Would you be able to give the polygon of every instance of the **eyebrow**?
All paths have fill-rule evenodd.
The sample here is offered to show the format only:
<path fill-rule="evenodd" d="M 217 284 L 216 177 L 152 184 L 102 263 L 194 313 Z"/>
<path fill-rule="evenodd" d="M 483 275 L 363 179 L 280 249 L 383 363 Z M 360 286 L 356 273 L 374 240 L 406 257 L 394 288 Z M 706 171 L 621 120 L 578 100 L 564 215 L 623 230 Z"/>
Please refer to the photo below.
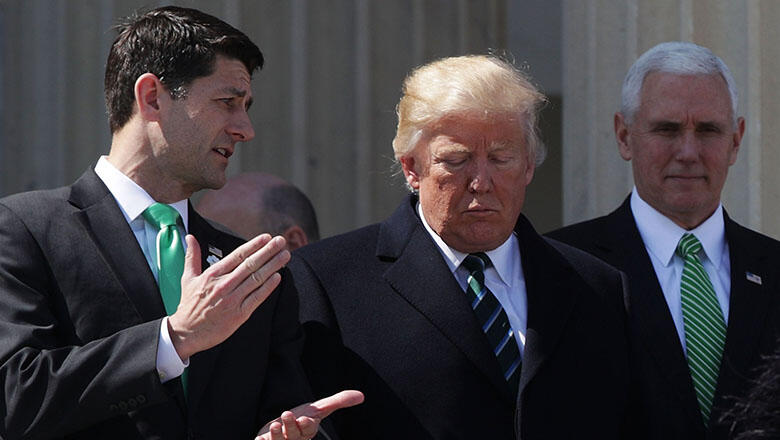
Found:
<path fill-rule="evenodd" d="M 231 86 L 224 89 L 223 88 L 223 92 L 230 94 L 234 96 L 242 98 L 246 96 L 247 92 L 248 91 L 240 89 Z M 246 107 L 247 111 L 252 105 L 254 101 L 252 97 L 250 97 L 247 102 Z"/>

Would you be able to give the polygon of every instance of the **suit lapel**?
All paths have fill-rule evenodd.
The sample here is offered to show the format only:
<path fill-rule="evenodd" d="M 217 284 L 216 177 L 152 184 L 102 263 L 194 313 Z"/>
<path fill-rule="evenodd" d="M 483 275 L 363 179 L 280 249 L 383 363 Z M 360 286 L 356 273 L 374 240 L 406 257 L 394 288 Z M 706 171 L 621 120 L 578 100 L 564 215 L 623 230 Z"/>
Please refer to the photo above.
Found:
<path fill-rule="evenodd" d="M 450 271 L 439 251 L 415 213 L 416 198 L 411 197 L 387 220 L 380 227 L 377 256 L 396 259 L 383 276 L 391 287 L 425 318 L 470 360 L 488 379 L 508 401 L 512 401 L 506 382 L 503 378 L 497 361 L 480 327 L 463 291 Z M 439 295 L 433 292 L 444 292 Z"/>
<path fill-rule="evenodd" d="M 771 303 L 772 293 L 768 285 L 771 274 L 778 269 L 770 266 L 768 252 L 738 225 L 727 216 L 724 211 L 726 235 L 729 248 L 731 280 L 729 316 L 726 341 L 716 392 L 716 396 L 739 395 L 743 390 L 734 388 L 741 382 L 737 376 L 746 375 L 755 365 L 756 354 L 765 331 L 767 315 Z M 756 276 L 762 280 L 760 285 Z"/>
<path fill-rule="evenodd" d="M 192 408 L 196 408 L 208 384 L 223 344 L 219 344 L 212 348 L 198 353 L 192 357 L 188 373 L 188 405 Z M 206 270 L 209 265 L 208 259 L 210 254 L 210 250 L 218 249 L 221 254 L 221 241 L 216 230 L 207 223 L 192 207 L 191 203 L 188 203 L 189 219 L 188 233 L 197 238 L 201 252 L 201 270 Z"/>
<path fill-rule="evenodd" d="M 134 306 L 139 318 L 137 323 L 150 321 L 164 316 L 164 307 L 153 275 L 132 231 L 126 221 L 116 201 L 96 174 L 90 169 L 72 187 L 70 202 L 80 209 L 73 214 L 82 225 L 116 278 L 123 288 L 123 293 Z"/>
<path fill-rule="evenodd" d="M 661 375 L 667 378 L 671 385 L 670 389 L 676 390 L 686 409 L 686 415 L 700 424 L 701 417 L 687 362 L 670 312 L 643 241 L 636 226 L 635 220 L 630 209 L 629 197 L 620 208 L 608 216 L 604 233 L 600 235 L 606 255 L 604 259 L 629 274 L 629 289 L 628 314 L 632 333 L 638 337 L 637 343 L 644 346 L 654 360 Z"/>
<path fill-rule="evenodd" d="M 527 384 L 531 381 L 555 348 L 575 305 L 576 299 L 576 287 L 581 286 L 581 280 L 574 280 L 577 276 L 563 257 L 539 236 L 525 217 L 521 216 L 515 229 L 519 241 L 523 273 L 525 278 L 528 309 L 527 320 L 526 339 L 519 388 L 521 395 Z"/>
<path fill-rule="evenodd" d="M 91 168 L 72 187 L 69 202 L 79 209 L 73 215 L 84 228 L 87 235 L 92 241 L 110 270 L 121 286 L 125 301 L 117 302 L 116 315 L 111 318 L 119 323 L 122 316 L 126 315 L 129 311 L 120 306 L 130 302 L 134 307 L 132 320 L 118 324 L 124 327 L 159 319 L 166 314 L 157 283 L 137 240 L 114 198 Z M 178 386 L 175 395 L 182 413 L 186 412 L 182 389 Z"/>

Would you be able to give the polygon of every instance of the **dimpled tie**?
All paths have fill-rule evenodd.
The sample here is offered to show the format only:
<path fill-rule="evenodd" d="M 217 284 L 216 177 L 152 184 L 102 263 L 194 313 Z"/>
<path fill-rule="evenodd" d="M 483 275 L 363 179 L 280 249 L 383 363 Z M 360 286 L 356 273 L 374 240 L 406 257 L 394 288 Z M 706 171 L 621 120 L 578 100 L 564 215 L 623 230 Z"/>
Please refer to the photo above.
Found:
<path fill-rule="evenodd" d="M 705 426 L 708 423 L 722 355 L 726 332 L 726 328 L 719 303 L 711 282 L 700 261 L 698 255 L 702 248 L 701 242 L 692 234 L 685 233 L 677 246 L 677 253 L 685 260 L 681 283 L 681 298 L 688 363 Z"/>
<path fill-rule="evenodd" d="M 176 226 L 180 219 L 178 211 L 166 204 L 154 203 L 143 212 L 144 219 L 159 229 L 156 240 L 156 245 L 158 276 L 158 284 L 167 315 L 172 315 L 176 310 L 180 301 L 181 293 L 181 278 L 183 273 L 184 259 L 184 251 L 179 232 Z M 187 370 L 186 368 L 181 377 L 185 398 L 187 394 Z"/>
<path fill-rule="evenodd" d="M 158 279 L 159 287 L 167 315 L 172 315 L 177 309 L 181 294 L 181 278 L 183 273 L 184 257 L 184 252 L 179 232 L 176 226 L 180 218 L 179 213 L 173 208 L 168 205 L 160 203 L 155 203 L 146 209 L 143 213 L 144 218 L 159 229 L 156 240 Z"/>
<path fill-rule="evenodd" d="M 486 286 L 484 282 L 484 270 L 491 265 L 489 257 L 484 253 L 476 253 L 467 255 L 461 264 L 469 271 L 468 284 L 466 293 L 471 303 L 472 308 L 497 358 L 503 374 L 510 388 L 511 395 L 516 395 L 519 382 L 521 367 L 521 359 L 519 349 L 514 337 L 514 333 L 511 327 L 506 313 L 501 306 L 499 302 Z"/>

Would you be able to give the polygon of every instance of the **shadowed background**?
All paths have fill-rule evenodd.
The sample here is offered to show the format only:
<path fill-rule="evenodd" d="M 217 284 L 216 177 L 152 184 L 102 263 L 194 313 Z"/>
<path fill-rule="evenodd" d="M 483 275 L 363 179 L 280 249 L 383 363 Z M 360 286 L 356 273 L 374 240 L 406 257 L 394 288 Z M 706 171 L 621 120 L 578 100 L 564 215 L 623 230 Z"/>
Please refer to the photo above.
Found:
<path fill-rule="evenodd" d="M 717 0 L 269 0 L 202 0 L 154 2 L 131 0 L 0 0 L 0 195 L 70 183 L 109 149 L 110 138 L 102 91 L 104 65 L 116 21 L 138 9 L 173 4 L 198 8 L 224 19 L 249 35 L 263 50 L 267 65 L 253 79 L 255 103 L 250 112 L 257 138 L 237 148 L 227 174 L 262 170 L 288 179 L 310 196 L 319 217 L 323 237 L 384 219 L 406 191 L 400 176 L 394 174 L 391 144 L 395 128 L 395 108 L 404 76 L 411 68 L 440 57 L 472 53 L 504 53 L 531 74 L 551 100 L 540 121 L 549 155 L 529 187 L 525 212 L 541 232 L 610 211 L 620 203 L 632 186 L 630 167 L 618 156 L 612 132 L 612 116 L 619 104 L 620 83 L 629 65 L 646 49 L 664 40 L 682 39 L 708 46 L 731 67 L 740 91 L 739 111 L 747 118 L 747 131 L 737 164 L 732 167 L 724 195 L 724 205 L 735 220 L 776 237 L 780 236 L 780 184 L 779 125 L 775 120 L 780 111 L 780 37 L 775 25 L 780 19 L 780 2 Z"/>

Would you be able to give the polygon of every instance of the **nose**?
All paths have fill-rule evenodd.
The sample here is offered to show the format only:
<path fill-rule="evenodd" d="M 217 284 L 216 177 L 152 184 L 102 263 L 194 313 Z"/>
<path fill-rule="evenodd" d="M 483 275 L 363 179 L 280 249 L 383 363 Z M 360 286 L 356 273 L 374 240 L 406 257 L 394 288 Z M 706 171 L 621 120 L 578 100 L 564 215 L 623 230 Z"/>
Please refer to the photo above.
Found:
<path fill-rule="evenodd" d="M 492 186 L 492 172 L 486 160 L 476 160 L 469 171 L 469 191 L 473 193 L 485 193 L 491 190 Z"/>
<path fill-rule="evenodd" d="M 676 156 L 677 160 L 685 162 L 697 161 L 699 154 L 699 139 L 697 139 L 696 134 L 694 130 L 685 130 L 680 138 Z"/>
<path fill-rule="evenodd" d="M 230 124 L 227 129 L 228 132 L 235 142 L 247 142 L 255 137 L 255 133 L 251 121 L 247 112 L 245 111 L 240 111 L 235 113 L 234 117 L 232 119 Z"/>

